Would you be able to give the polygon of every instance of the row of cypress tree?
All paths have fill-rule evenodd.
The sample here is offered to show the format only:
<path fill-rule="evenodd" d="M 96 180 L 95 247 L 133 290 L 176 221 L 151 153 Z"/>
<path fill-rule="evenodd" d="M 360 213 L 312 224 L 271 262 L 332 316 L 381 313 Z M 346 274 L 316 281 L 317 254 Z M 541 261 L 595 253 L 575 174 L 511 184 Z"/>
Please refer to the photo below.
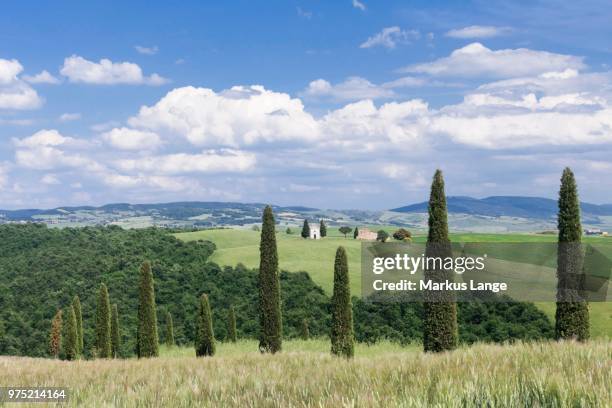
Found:
<path fill-rule="evenodd" d="M 63 325 L 63 312 L 60 308 L 56 313 L 52 321 L 49 342 L 49 353 L 56 358 L 59 356 L 63 346 L 64 353 L 67 360 L 74 360 L 83 354 L 83 331 L 81 305 L 79 297 L 75 296 L 71 305 L 67 308 L 66 325 Z"/>
<path fill-rule="evenodd" d="M 588 306 L 586 301 L 568 292 L 567 278 L 581 274 L 579 263 L 568 261 L 567 257 L 580 255 L 572 244 L 573 252 L 568 254 L 566 243 L 579 243 L 581 235 L 580 210 L 576 184 L 573 173 L 567 167 L 562 175 L 559 202 L 559 258 L 558 267 L 559 283 L 556 322 L 556 334 L 558 339 L 571 338 L 585 341 L 589 337 Z M 264 211 L 261 230 L 259 282 L 260 334 L 259 348 L 261 352 L 277 353 L 282 347 L 282 322 L 278 260 L 274 217 L 271 206 L 267 206 Z M 438 352 L 456 349 L 458 341 L 457 308 L 454 293 L 450 291 L 425 293 L 428 298 L 424 305 L 423 346 L 425 352 Z M 338 247 L 334 265 L 334 283 L 332 299 L 332 311 L 331 350 L 333 354 L 350 357 L 354 354 L 353 322 L 347 256 L 344 247 Z M 426 256 L 443 257 L 451 255 L 445 187 L 442 172 L 438 169 L 433 176 L 428 209 L 429 214 Z M 196 351 L 197 355 L 214 355 L 214 334 L 212 330 L 210 307 L 207 295 L 202 295 L 199 314 Z M 425 271 L 425 278 L 440 282 L 453 279 L 452 272 L 443 270 Z M 231 308 L 229 321 L 235 335 L 235 314 Z M 303 321 L 302 337 L 308 338 L 308 325 Z M 304 228 L 309 228 L 306 220 Z"/>
<path fill-rule="evenodd" d="M 83 322 L 80 298 L 75 296 L 71 304 L 66 310 L 65 325 L 63 315 L 63 310 L 59 309 L 53 319 L 50 332 L 49 349 L 50 354 L 57 358 L 62 350 L 65 360 L 74 360 L 81 357 L 84 353 L 83 330 Z M 119 320 L 116 303 L 111 309 L 107 287 L 103 283 L 100 287 L 97 301 L 95 349 L 94 355 L 104 358 L 119 357 L 120 341 Z"/>
<path fill-rule="evenodd" d="M 260 330 L 259 348 L 261 352 L 276 353 L 282 349 L 282 322 L 280 288 L 280 278 L 278 264 L 278 256 L 275 232 L 275 221 L 271 206 L 267 206 L 264 210 L 262 222 L 260 249 L 259 288 Z M 350 293 L 348 265 L 346 252 L 343 247 L 338 247 L 336 254 L 334 268 L 334 285 L 332 299 L 332 313 L 331 350 L 333 354 L 351 358 L 354 353 L 354 342 L 352 308 Z M 302 323 L 302 338 L 309 338 L 308 324 L 305 319 Z M 307 220 L 305 220 L 302 235 L 304 237 L 304 230 L 309 229 Z"/>
<path fill-rule="evenodd" d="M 150 263 L 145 261 L 140 269 L 140 281 L 137 340 L 137 357 L 150 357 L 159 355 L 159 349 L 157 335 L 157 320 L 154 295 L 153 280 Z M 100 358 L 117 358 L 121 356 L 121 338 L 117 303 L 111 306 L 107 286 L 103 282 L 98 291 L 95 320 L 95 335 L 93 355 Z M 52 356 L 58 357 L 62 348 L 66 360 L 73 360 L 82 356 L 84 351 L 83 334 L 83 323 L 81 305 L 79 297 L 75 296 L 72 303 L 67 309 L 67 315 L 65 327 L 62 318 L 62 309 L 58 310 L 53 320 L 50 335 L 49 349 Z M 166 340 L 169 345 L 174 343 L 173 327 L 171 315 L 168 313 L 166 317 L 167 328 L 166 333 Z M 62 340 L 62 333 L 66 335 Z"/>
<path fill-rule="evenodd" d="M 139 358 L 154 357 L 159 355 L 159 348 L 157 330 L 157 320 L 155 303 L 153 279 L 150 263 L 145 262 L 141 268 L 140 287 L 140 298 L 138 315 L 137 346 L 137 354 Z M 203 293 L 200 298 L 196 317 L 195 346 L 196 356 L 213 356 L 216 348 L 212 321 L 212 315 L 208 295 Z M 228 339 L 233 342 L 237 341 L 235 309 L 231 306 L 228 312 Z M 166 311 L 166 343 L 170 346 L 174 345 L 173 321 L 170 313 Z"/>
<path fill-rule="evenodd" d="M 153 277 L 150 262 L 144 262 L 140 269 L 139 300 L 136 353 L 139 358 L 154 357 L 159 355 L 159 346 Z M 65 326 L 62 309 L 58 310 L 52 322 L 49 344 L 50 355 L 58 358 L 62 349 L 65 359 L 74 360 L 82 356 L 83 350 L 83 328 L 80 298 L 76 295 L 72 303 L 68 308 Z M 100 358 L 117 358 L 121 356 L 121 337 L 119 323 L 118 307 L 115 303 L 111 307 L 107 288 L 105 284 L 101 284 L 98 294 L 95 321 L 95 341 L 93 355 Z M 197 356 L 213 355 L 215 350 L 215 344 L 210 307 L 207 294 L 203 294 L 200 299 L 200 303 L 196 320 L 196 338 L 195 347 Z M 236 318 L 235 310 L 231 307 L 228 313 L 228 341 L 237 342 Z M 174 345 L 174 331 L 172 315 L 166 310 L 165 318 L 166 324 L 165 341 L 168 346 Z"/>
<path fill-rule="evenodd" d="M 556 338 L 561 339 L 575 339 L 583 341 L 589 338 L 589 318 L 587 301 L 579 296 L 579 291 L 569 281 L 582 272 L 580 248 L 576 246 L 581 240 L 580 208 L 575 179 L 570 169 L 566 168 L 561 179 L 558 224 L 559 231 L 557 308 L 556 313 Z M 260 325 L 259 351 L 275 354 L 282 349 L 282 323 L 279 270 L 274 217 L 271 206 L 267 206 L 263 212 L 260 247 L 260 264 L 258 277 Z M 423 325 L 423 346 L 425 352 L 438 352 L 456 349 L 458 341 L 457 308 L 454 293 L 450 291 L 432 291 L 425 294 Z M 331 353 L 349 358 L 354 354 L 353 320 L 346 249 L 338 247 L 335 259 L 332 305 Z M 145 262 L 140 269 L 139 305 L 136 350 L 138 358 L 159 356 L 159 350 L 153 277 L 150 262 Z M 442 172 L 436 169 L 431 188 L 428 209 L 429 215 L 426 257 L 442 257 L 451 256 L 446 199 Z M 120 339 L 117 306 L 111 308 L 107 288 L 101 284 L 98 297 L 96 320 L 96 353 L 99 358 L 119 357 Z M 212 356 L 215 352 L 215 342 L 209 298 L 202 293 L 196 318 L 196 356 Z M 65 349 L 66 359 L 77 359 L 83 352 L 83 332 L 80 300 L 76 296 L 68 310 Z M 50 353 L 57 357 L 61 346 L 62 324 L 62 311 L 59 310 L 53 320 L 50 337 Z M 424 277 L 439 282 L 453 279 L 452 272 L 443 270 L 427 270 Z M 228 329 L 230 341 L 236 341 L 236 318 L 234 308 L 228 310 Z M 166 342 L 173 344 L 172 318 L 168 312 L 166 316 Z M 308 322 L 304 320 L 302 326 L 302 338 L 308 338 Z M 305 220 L 304 229 L 309 227 Z"/>

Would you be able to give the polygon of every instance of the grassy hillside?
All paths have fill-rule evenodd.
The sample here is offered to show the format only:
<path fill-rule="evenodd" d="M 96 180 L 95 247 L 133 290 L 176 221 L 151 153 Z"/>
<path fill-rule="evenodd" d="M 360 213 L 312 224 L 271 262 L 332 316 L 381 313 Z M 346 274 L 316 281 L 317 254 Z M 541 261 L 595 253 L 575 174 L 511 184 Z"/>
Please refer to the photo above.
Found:
<path fill-rule="evenodd" d="M 293 234 L 289 235 L 280 227 L 277 236 L 281 269 L 292 271 L 307 271 L 314 281 L 330 293 L 333 285 L 333 265 L 336 248 L 341 245 L 347 249 L 352 294 L 360 295 L 361 283 L 360 269 L 361 265 L 361 242 L 353 239 L 351 234 L 346 240 L 337 228 L 328 228 L 328 237 L 321 240 L 304 240 L 299 235 L 299 228 L 293 228 Z M 259 232 L 245 229 L 216 229 L 176 234 L 183 241 L 206 240 L 214 242 L 217 248 L 210 259 L 221 265 L 235 265 L 239 262 L 252 269 L 259 266 Z M 452 234 L 450 239 L 456 242 L 556 242 L 556 235 L 526 234 Z M 592 336 L 597 337 L 612 337 L 612 303 L 593 303 L 589 306 L 591 310 Z M 554 320 L 555 304 L 542 302 L 537 304 L 550 318 Z M 612 242 L 612 238 L 585 237 L 583 241 L 592 243 Z M 426 238 L 423 234 L 414 236 L 414 242 L 424 242 Z M 390 233 L 395 227 L 383 227 Z M 380 229 L 372 226 L 373 230 Z"/>
<path fill-rule="evenodd" d="M 333 266 L 336 248 L 341 245 L 346 248 L 349 262 L 349 270 L 351 274 L 351 291 L 356 294 L 360 291 L 360 276 L 359 272 L 361 267 L 360 252 L 361 241 L 354 240 L 351 235 L 347 239 L 334 228 L 328 228 L 328 237 L 320 240 L 306 240 L 301 238 L 299 234 L 300 230 L 293 227 L 294 234 L 285 234 L 284 230 L 277 233 L 277 239 L 279 254 L 280 268 L 289 271 L 307 271 L 315 282 L 322 286 L 327 292 L 331 293 L 333 277 Z M 175 235 L 183 241 L 206 240 L 215 242 L 216 248 L 210 260 L 221 265 L 235 265 L 242 262 L 247 268 L 259 268 L 259 248 L 260 232 L 243 229 L 217 229 L 177 234 Z"/>
<path fill-rule="evenodd" d="M 331 357 L 327 340 L 285 342 L 285 351 L 275 355 L 260 355 L 255 341 L 244 341 L 234 345 L 220 344 L 217 357 L 197 359 L 191 356 L 193 349 L 173 349 L 160 358 L 140 360 L 103 360 L 70 362 L 16 357 L 0 357 L 0 386 L 62 386 L 70 388 L 71 396 L 67 406 L 174 406 L 403 406 L 410 407 L 433 406 L 482 406 L 497 407 L 520 406 L 572 406 L 599 407 L 608 405 L 612 397 L 609 386 L 612 381 L 612 373 L 608 363 L 612 357 L 611 342 L 517 344 L 512 346 L 478 345 L 439 355 L 424 354 L 413 348 L 400 348 L 396 345 L 383 343 L 370 347 L 358 344 L 355 360 L 349 361 Z"/>

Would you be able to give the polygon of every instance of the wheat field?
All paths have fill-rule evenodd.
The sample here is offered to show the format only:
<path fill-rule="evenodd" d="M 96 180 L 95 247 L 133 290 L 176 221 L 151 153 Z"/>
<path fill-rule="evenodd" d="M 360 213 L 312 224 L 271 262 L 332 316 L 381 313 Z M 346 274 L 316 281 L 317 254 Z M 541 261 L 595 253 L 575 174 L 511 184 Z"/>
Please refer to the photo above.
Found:
<path fill-rule="evenodd" d="M 584 344 L 570 342 L 503 345 L 477 345 L 442 354 L 423 354 L 417 346 L 406 347 L 385 343 L 372 346 L 358 345 L 355 359 L 350 361 L 332 357 L 328 352 L 328 342 L 323 340 L 285 342 L 284 351 L 276 355 L 262 355 L 257 352 L 255 341 L 242 341 L 236 344 L 220 344 L 218 356 L 196 359 L 189 348 L 163 349 L 162 357 L 151 359 L 104 360 L 71 362 L 17 357 L 0 357 L 0 386 L 64 386 L 70 388 L 70 398 L 66 406 L 109 407 L 161 407 L 230 406 L 309 407 L 399 406 L 410 407 L 433 406 L 469 406 L 512 407 L 516 406 L 577 407 L 603 407 L 612 405 L 612 344 L 608 341 L 600 340 Z"/>

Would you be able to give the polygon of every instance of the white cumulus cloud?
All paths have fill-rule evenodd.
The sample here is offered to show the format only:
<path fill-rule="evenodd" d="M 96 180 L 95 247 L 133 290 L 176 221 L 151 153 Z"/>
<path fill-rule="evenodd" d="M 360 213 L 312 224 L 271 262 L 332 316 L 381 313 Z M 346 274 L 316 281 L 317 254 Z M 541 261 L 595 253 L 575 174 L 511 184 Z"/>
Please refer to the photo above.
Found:
<path fill-rule="evenodd" d="M 72 82 L 79 83 L 112 85 L 110 84 L 136 84 L 159 85 L 166 84 L 168 80 L 155 73 L 145 77 L 141 68 L 137 64 L 129 62 L 114 62 L 108 59 L 102 59 L 98 62 L 90 61 L 80 56 L 73 55 L 64 60 L 64 64 L 59 72 Z"/>
<path fill-rule="evenodd" d="M 612 82 L 612 73 L 594 73 L 582 74 L 569 70 L 555 72 L 551 72 L 532 77 L 517 78 L 485 84 L 466 96 L 461 103 L 444 107 L 431 119 L 430 132 L 447 134 L 454 142 L 487 149 L 511 149 L 541 146 L 564 146 L 605 144 L 612 142 L 612 110 L 610 103 L 612 96 L 604 84 Z"/>
<path fill-rule="evenodd" d="M 14 139 L 13 142 L 17 149 L 15 153 L 15 160 L 18 165 L 31 169 L 44 170 L 49 170 L 59 168 L 81 168 L 90 171 L 97 171 L 103 167 L 87 155 L 79 152 L 71 151 L 84 145 L 83 143 L 71 137 L 64 136 L 54 129 L 50 130 L 43 129 L 30 136 L 22 139 Z"/>
<path fill-rule="evenodd" d="M 485 115 L 472 116 L 440 115 L 432 122 L 431 131 L 448 134 L 455 142 L 487 149 L 512 149 L 535 146 L 555 146 L 612 143 L 612 109 L 604 109 L 593 113 L 566 113 L 553 111 L 543 112 L 506 113 L 502 112 Z"/>
<path fill-rule="evenodd" d="M 567 69 L 579 70 L 585 67 L 582 57 L 532 50 L 524 48 L 492 50 L 479 43 L 473 43 L 454 51 L 447 57 L 441 58 L 432 62 L 412 65 L 400 70 L 404 72 L 420 73 L 437 76 L 479 77 L 484 76 L 498 78 L 511 78 L 536 75 L 554 71 L 563 71 Z"/>
<path fill-rule="evenodd" d="M 154 132 L 138 130 L 122 127 L 120 128 L 115 128 L 102 134 L 102 138 L 113 147 L 124 150 L 156 150 L 162 143 L 161 138 Z"/>
<path fill-rule="evenodd" d="M 31 136 L 21 139 L 14 139 L 14 144 L 18 147 L 22 147 L 33 148 L 41 146 L 55 146 L 64 145 L 74 141 L 73 138 L 64 136 L 60 134 L 57 130 L 53 129 L 49 130 L 44 129 L 37 132 Z"/>
<path fill-rule="evenodd" d="M 256 162 L 256 156 L 252 153 L 228 149 L 218 151 L 214 150 L 204 151 L 198 154 L 191 154 L 183 153 L 155 156 L 143 157 L 145 158 L 118 160 L 117 167 L 124 171 L 133 171 L 164 175 L 171 175 L 189 173 L 196 173 L 243 172 L 252 169 Z"/>
<path fill-rule="evenodd" d="M 319 137 L 317 123 L 313 116 L 305 111 L 301 100 L 292 98 L 289 94 L 270 91 L 259 85 L 251 86 L 236 86 L 218 93 L 208 88 L 183 87 L 172 90 L 153 106 L 143 106 L 137 115 L 129 119 L 129 123 L 132 127 L 161 132 L 169 132 L 183 136 L 194 145 L 205 146 L 224 146 L 233 147 L 261 142 L 312 140 Z"/>
<path fill-rule="evenodd" d="M 23 67 L 18 60 L 14 59 L 10 60 L 4 59 L 0 59 L 0 109 L 22 110 L 39 108 L 43 103 L 43 100 L 31 86 L 17 76 L 23 71 Z"/>
<path fill-rule="evenodd" d="M 114 188 L 126 189 L 127 188 L 150 188 L 163 191 L 176 192 L 192 189 L 198 185 L 192 180 L 182 177 L 155 176 L 142 174 L 138 175 L 127 175 L 114 172 L 109 172 L 103 175 L 102 180 L 103 183 Z"/>
<path fill-rule="evenodd" d="M 59 84 L 61 81 L 46 70 L 44 70 L 39 73 L 31 76 L 29 75 L 24 75 L 23 78 L 25 81 L 34 84 Z"/>
<path fill-rule="evenodd" d="M 329 113 L 321 119 L 322 132 L 327 136 L 326 140 L 332 143 L 337 143 L 345 147 L 352 147 L 369 150 L 382 147 L 390 147 L 389 143 L 396 144 L 401 144 L 415 148 L 421 144 L 424 132 L 422 120 L 429 116 L 428 104 L 420 100 L 411 100 L 403 102 L 395 102 L 385 103 L 378 108 L 370 99 L 349 104 Z"/>
<path fill-rule="evenodd" d="M 345 81 L 333 85 L 329 82 L 323 79 L 319 79 L 312 81 L 304 91 L 302 95 L 317 98 L 330 98 L 336 100 L 349 100 L 370 99 L 389 98 L 394 96 L 394 92 L 390 89 L 376 85 L 364 78 L 358 77 L 348 77 Z"/>

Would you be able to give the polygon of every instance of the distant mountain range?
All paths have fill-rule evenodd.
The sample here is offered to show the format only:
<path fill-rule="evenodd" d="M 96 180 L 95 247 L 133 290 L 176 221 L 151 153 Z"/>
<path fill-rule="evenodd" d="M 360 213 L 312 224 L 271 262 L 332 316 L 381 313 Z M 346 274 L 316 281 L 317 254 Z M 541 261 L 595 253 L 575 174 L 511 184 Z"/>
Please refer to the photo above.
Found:
<path fill-rule="evenodd" d="M 225 209 L 232 209 L 247 212 L 262 210 L 266 204 L 256 203 L 214 202 L 174 202 L 170 203 L 139 204 L 119 203 L 108 204 L 101 206 L 75 206 L 59 207 L 52 209 L 34 209 L 0 210 L 0 217 L 11 220 L 33 220 L 39 217 L 52 215 L 61 216 L 71 213 L 85 213 L 89 212 L 106 213 L 132 213 L 141 215 L 153 213 L 172 218 L 187 218 Z M 317 209 L 301 206 L 288 206 L 286 207 L 274 206 L 275 211 L 313 211 Z"/>
<path fill-rule="evenodd" d="M 558 206 L 557 201 L 552 199 L 536 197 L 508 196 L 495 196 L 479 199 L 462 196 L 452 196 L 447 198 L 448 213 L 466 214 L 493 217 L 515 217 L 537 219 L 546 219 L 557 217 Z M 583 216 L 612 216 L 612 204 L 597 205 L 583 202 L 581 205 Z M 391 211 L 403 213 L 422 213 L 427 212 L 428 205 L 427 201 L 415 204 L 409 205 L 393 209 Z"/>
<path fill-rule="evenodd" d="M 49 209 L 0 210 L 0 223 L 39 222 L 58 227 L 73 227 L 93 225 L 117 225 L 127 228 L 138 228 L 152 226 L 171 228 L 199 228 L 240 226 L 247 227 L 260 224 L 264 203 L 205 202 L 174 202 L 172 203 L 142 204 L 116 203 L 96 207 L 90 206 L 61 207 Z M 449 225 L 452 230 L 479 232 L 524 232 L 556 229 L 557 200 L 535 197 L 497 196 L 479 199 L 468 197 L 448 197 Z M 306 218 L 314 223 L 323 218 L 331 226 L 345 225 L 354 226 L 395 225 L 423 231 L 427 228 L 427 201 L 388 210 L 379 211 L 363 210 L 329 210 L 298 206 L 273 206 L 277 222 L 283 226 L 299 227 Z M 583 225 L 612 231 L 612 204 L 600 205 L 581 203 Z"/>

